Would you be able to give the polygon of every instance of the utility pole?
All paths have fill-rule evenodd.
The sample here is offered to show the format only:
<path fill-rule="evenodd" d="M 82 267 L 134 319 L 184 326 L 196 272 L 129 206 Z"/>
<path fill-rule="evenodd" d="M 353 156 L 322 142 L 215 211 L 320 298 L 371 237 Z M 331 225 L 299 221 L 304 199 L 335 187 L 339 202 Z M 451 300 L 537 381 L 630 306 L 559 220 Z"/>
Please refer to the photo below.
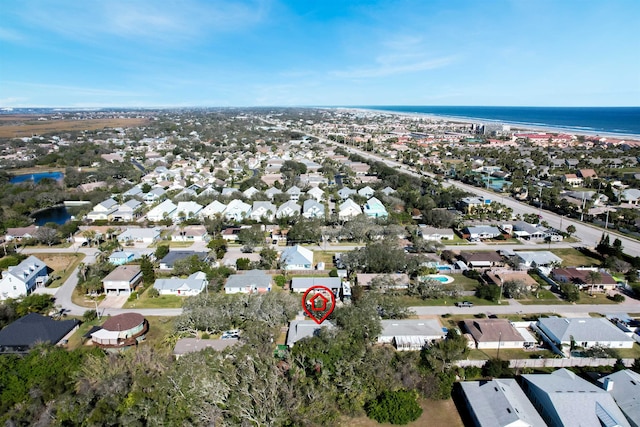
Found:
<path fill-rule="evenodd" d="M 497 352 L 497 357 L 495 358 L 499 359 L 499 356 L 501 344 L 501 332 L 499 332 L 499 340 Z"/>
<path fill-rule="evenodd" d="M 538 217 L 540 218 L 542 215 L 541 216 L 542 205 L 542 201 L 541 197 L 542 191 L 542 186 L 539 186 L 539 199 L 538 197 L 539 203 L 539 213 Z"/>
<path fill-rule="evenodd" d="M 608 229 L 609 213 L 610 212 L 609 209 L 607 209 L 606 214 L 605 230 Z M 614 228 L 615 230 L 615 225 Z"/>

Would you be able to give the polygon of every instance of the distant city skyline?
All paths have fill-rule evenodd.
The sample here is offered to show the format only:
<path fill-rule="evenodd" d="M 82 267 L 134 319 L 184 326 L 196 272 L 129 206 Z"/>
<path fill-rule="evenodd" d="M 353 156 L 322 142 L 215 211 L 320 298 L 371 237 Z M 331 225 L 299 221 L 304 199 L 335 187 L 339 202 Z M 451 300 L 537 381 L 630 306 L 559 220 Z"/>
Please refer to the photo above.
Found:
<path fill-rule="evenodd" d="M 104 2 L 26 0 L 18 2 L 4 1 L 0 10 L 0 108 L 39 107 L 170 107 L 416 105 L 557 106 L 640 106 L 640 42 L 636 28 L 640 18 L 640 3 L 636 0 L 500 0 L 485 2 L 458 0 L 299 1 L 253 0 L 112 1 Z"/>

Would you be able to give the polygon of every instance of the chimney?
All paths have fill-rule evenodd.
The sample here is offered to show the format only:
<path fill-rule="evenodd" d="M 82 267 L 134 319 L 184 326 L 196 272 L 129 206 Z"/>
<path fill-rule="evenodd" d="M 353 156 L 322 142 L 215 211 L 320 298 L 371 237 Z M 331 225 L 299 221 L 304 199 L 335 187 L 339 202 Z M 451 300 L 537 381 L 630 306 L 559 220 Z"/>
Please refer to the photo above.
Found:
<path fill-rule="evenodd" d="M 614 381 L 609 378 L 605 378 L 603 386 L 604 390 L 608 391 L 608 392 L 612 391 L 612 390 L 614 386 Z"/>

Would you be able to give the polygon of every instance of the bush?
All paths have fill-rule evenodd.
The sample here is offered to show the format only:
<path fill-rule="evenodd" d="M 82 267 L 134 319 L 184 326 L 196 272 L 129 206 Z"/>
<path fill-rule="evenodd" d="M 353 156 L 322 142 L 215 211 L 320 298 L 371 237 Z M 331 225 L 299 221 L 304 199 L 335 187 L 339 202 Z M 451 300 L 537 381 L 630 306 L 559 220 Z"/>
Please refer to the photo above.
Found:
<path fill-rule="evenodd" d="M 247 258 L 238 258 L 236 261 L 236 266 L 238 270 L 249 270 L 251 263 L 251 261 Z"/>
<path fill-rule="evenodd" d="M 96 310 L 92 309 L 90 310 L 86 310 L 83 315 L 83 319 L 85 322 L 89 322 L 94 320 L 97 318 L 97 314 Z"/>
<path fill-rule="evenodd" d="M 497 378 L 507 376 L 512 376 L 513 373 L 509 367 L 509 361 L 493 358 L 488 360 L 482 368 L 482 372 L 485 377 Z"/>
<path fill-rule="evenodd" d="M 337 268 L 332 268 L 329 273 L 329 277 L 338 277 L 338 272 Z"/>
<path fill-rule="evenodd" d="M 625 301 L 625 296 L 624 296 L 620 294 L 616 294 L 610 297 L 609 298 L 613 301 L 619 303 L 621 303 Z"/>
<path fill-rule="evenodd" d="M 151 298 L 156 298 L 160 296 L 160 295 L 159 291 L 155 288 L 151 288 L 147 293 L 148 297 Z"/>
<path fill-rule="evenodd" d="M 285 281 L 286 283 L 286 278 L 282 275 L 278 275 L 274 277 L 274 281 L 277 287 L 284 287 Z"/>
<path fill-rule="evenodd" d="M 138 294 L 135 290 L 134 292 L 131 292 L 130 296 L 128 298 L 128 302 L 132 302 L 137 300 L 138 296 Z"/>
<path fill-rule="evenodd" d="M 417 401 L 417 395 L 414 391 L 399 390 L 397 391 L 386 391 L 380 394 L 376 400 L 368 402 L 365 409 L 368 417 L 373 419 L 381 423 L 387 422 L 396 425 L 402 425 L 417 420 L 422 414 L 422 410 Z"/>

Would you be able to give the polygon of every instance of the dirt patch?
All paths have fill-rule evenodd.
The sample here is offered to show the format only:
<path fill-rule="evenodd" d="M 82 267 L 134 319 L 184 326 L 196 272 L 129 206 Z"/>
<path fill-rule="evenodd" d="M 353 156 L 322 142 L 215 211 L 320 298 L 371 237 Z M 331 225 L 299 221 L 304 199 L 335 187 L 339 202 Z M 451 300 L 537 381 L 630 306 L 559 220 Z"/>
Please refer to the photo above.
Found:
<path fill-rule="evenodd" d="M 144 118 L 124 118 L 102 119 L 72 120 L 54 120 L 40 121 L 36 120 L 32 117 L 24 117 L 23 120 L 14 120 L 10 122 L 0 122 L 0 137 L 9 138 L 30 137 L 33 135 L 40 135 L 65 131 L 100 130 L 107 128 L 130 127 L 145 125 L 149 123 L 149 120 Z"/>
<path fill-rule="evenodd" d="M 57 273 L 60 274 L 64 271 L 68 270 L 79 258 L 75 254 L 59 253 L 54 253 L 48 254 L 42 253 L 34 254 L 34 255 Z"/>
<path fill-rule="evenodd" d="M 452 399 L 438 401 L 422 399 L 420 404 L 423 409 L 423 414 L 419 419 L 406 425 L 410 427 L 420 427 L 424 426 L 437 427 L 462 427 L 464 426 L 455 404 Z M 374 420 L 370 419 L 366 417 L 362 417 L 345 419 L 340 423 L 341 426 L 358 427 L 391 427 L 393 424 L 381 424 Z"/>

